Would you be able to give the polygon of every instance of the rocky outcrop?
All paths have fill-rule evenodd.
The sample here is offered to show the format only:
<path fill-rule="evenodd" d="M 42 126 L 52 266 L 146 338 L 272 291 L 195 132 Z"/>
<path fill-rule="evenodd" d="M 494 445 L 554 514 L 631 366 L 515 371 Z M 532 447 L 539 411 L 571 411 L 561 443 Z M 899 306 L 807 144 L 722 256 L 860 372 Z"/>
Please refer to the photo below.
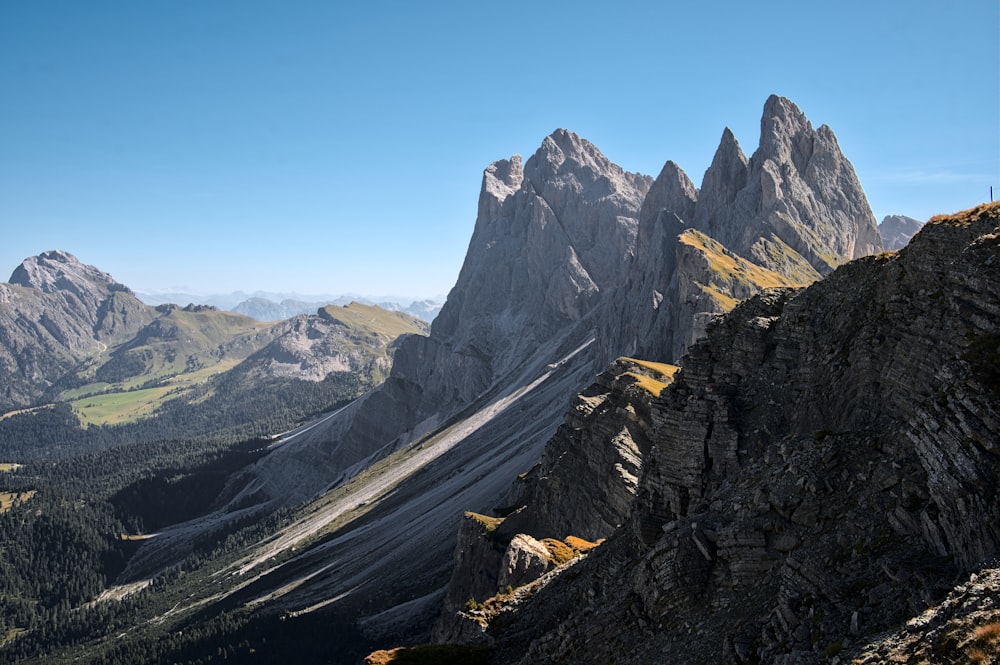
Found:
<path fill-rule="evenodd" d="M 883 240 L 884 248 L 888 251 L 896 251 L 907 245 L 914 235 L 922 228 L 923 222 L 913 218 L 901 215 L 887 215 L 878 226 L 879 232 Z"/>
<path fill-rule="evenodd" d="M 848 654 L 855 665 L 877 665 L 883 663 L 898 663 L 902 665 L 916 665 L 928 663 L 964 662 L 979 665 L 994 665 L 1000 657 L 1000 610 L 997 603 L 1000 593 L 1000 569 L 988 568 L 972 574 L 952 591 L 944 600 L 909 620 L 901 628 L 866 645 L 856 653 Z"/>
<path fill-rule="evenodd" d="M 387 311 L 375 306 L 354 302 L 342 307 L 330 306 L 319 309 L 316 315 L 299 315 L 274 327 L 272 334 L 275 339 L 248 359 L 239 370 L 248 381 L 274 377 L 320 382 L 333 372 L 349 372 L 365 378 L 365 382 L 376 385 L 382 382 L 389 373 L 393 354 L 401 335 L 426 335 L 427 325 L 422 321 L 405 314 Z"/>
<path fill-rule="evenodd" d="M 635 494 L 643 456 L 648 452 L 648 434 L 650 426 L 650 406 L 655 393 L 672 380 L 673 366 L 642 363 L 628 359 L 619 359 L 597 378 L 596 382 L 577 396 L 563 423 L 549 442 L 539 464 L 515 481 L 508 510 L 515 509 L 499 529 L 501 533 L 524 532 L 538 538 L 572 535 L 592 541 L 608 537 L 628 517 Z"/>
<path fill-rule="evenodd" d="M 8 284 L 0 284 L 0 386 L 0 411 L 29 405 L 41 398 L 47 389 L 80 364 L 95 357 L 110 346 L 127 340 L 156 317 L 154 310 L 138 301 L 128 288 L 118 283 L 110 276 L 62 251 L 51 251 L 25 260 L 13 273 Z"/>
<path fill-rule="evenodd" d="M 992 560 L 1000 551 L 998 480 L 1000 476 L 1000 384 L 996 370 L 1000 340 L 1000 205 L 988 205 L 951 217 L 933 219 L 902 251 L 854 261 L 806 290 L 766 290 L 711 326 L 707 338 L 691 348 L 675 381 L 652 403 L 650 442 L 631 519 L 568 575 L 559 575 L 526 604 L 493 620 L 486 634 L 496 643 L 496 662 L 662 662 L 665 655 L 677 663 L 822 662 L 860 651 L 871 638 L 925 611 L 948 591 L 956 579 Z"/>
<path fill-rule="evenodd" d="M 616 295 L 602 342 L 605 360 L 621 353 L 665 360 L 678 359 L 691 343 L 703 334 L 706 322 L 752 293 L 773 285 L 807 285 L 846 261 L 882 250 L 882 242 L 864 192 L 849 161 L 843 156 L 832 130 L 824 125 L 815 130 L 799 109 L 786 98 L 771 96 L 764 106 L 759 147 L 748 160 L 731 130 L 726 129 L 699 191 L 676 165 L 669 161 L 653 185 L 640 213 L 639 241 L 626 286 Z M 733 280 L 732 275 L 719 277 L 713 257 L 721 253 L 716 247 L 706 251 L 703 242 L 691 242 L 692 231 L 715 242 L 731 257 L 755 268 Z"/>
<path fill-rule="evenodd" d="M 509 499 L 499 510 L 505 518 L 491 518 L 468 513 L 459 531 L 452 574 L 442 612 L 433 635 L 438 642 L 476 642 L 483 639 L 482 630 L 487 622 L 484 614 L 473 617 L 462 611 L 468 598 L 479 604 L 502 590 L 518 588 L 534 581 L 556 566 L 557 556 L 548 548 L 581 550 L 580 543 L 592 543 L 608 537 L 628 518 L 636 493 L 643 456 L 649 452 L 650 407 L 656 395 L 670 382 L 677 367 L 622 358 L 617 361 L 576 398 L 560 427 L 547 445 L 541 462 L 516 480 Z M 566 539 L 566 543 L 555 542 L 553 538 Z M 472 630 L 470 621 L 480 627 Z"/>

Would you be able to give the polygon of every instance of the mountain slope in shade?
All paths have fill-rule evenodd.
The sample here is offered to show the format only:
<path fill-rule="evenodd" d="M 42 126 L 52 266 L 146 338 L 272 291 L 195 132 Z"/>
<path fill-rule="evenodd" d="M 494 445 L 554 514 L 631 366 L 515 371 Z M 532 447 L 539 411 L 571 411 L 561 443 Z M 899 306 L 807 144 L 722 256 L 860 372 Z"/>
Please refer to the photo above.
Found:
<path fill-rule="evenodd" d="M 978 647 L 971 615 L 948 631 L 933 617 L 969 615 L 957 604 L 962 597 L 987 594 L 993 571 L 967 576 L 993 564 L 1000 550 L 998 479 L 1000 475 L 1000 382 L 996 371 L 1000 344 L 1000 204 L 988 204 L 956 215 L 933 218 L 903 251 L 853 261 L 807 289 L 768 289 L 718 320 L 682 360 L 681 370 L 638 419 L 648 440 L 632 511 L 610 538 L 578 562 L 511 596 L 508 607 L 492 610 L 490 628 L 463 634 L 491 644 L 496 663 L 633 662 L 746 663 L 850 661 L 855 654 L 875 663 L 888 654 L 904 659 L 935 653 L 929 637 L 951 640 L 954 649 Z M 581 446 L 608 447 L 610 440 L 590 433 L 623 421 L 611 412 L 590 422 L 576 437 Z M 573 495 L 591 489 L 564 482 L 562 497 L 539 506 L 574 506 Z M 941 609 L 923 615 L 959 580 L 969 579 Z M 535 519 L 558 531 L 558 513 Z M 1000 619 L 995 608 L 978 616 L 983 625 Z M 605 452 L 575 452 L 575 458 L 600 459 Z M 894 636 L 884 631 L 907 624 Z M 571 512 L 564 525 L 578 522 Z"/>

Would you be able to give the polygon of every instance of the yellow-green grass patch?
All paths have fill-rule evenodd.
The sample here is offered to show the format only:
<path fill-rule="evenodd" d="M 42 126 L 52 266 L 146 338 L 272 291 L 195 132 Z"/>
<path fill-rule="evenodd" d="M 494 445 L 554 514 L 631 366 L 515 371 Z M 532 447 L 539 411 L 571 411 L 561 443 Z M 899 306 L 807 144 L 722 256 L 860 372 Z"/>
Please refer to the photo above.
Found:
<path fill-rule="evenodd" d="M 952 214 L 937 215 L 930 218 L 927 223 L 929 225 L 939 224 L 946 225 L 964 227 L 983 219 L 992 219 L 1000 217 L 1000 201 L 985 203 L 970 209 L 965 210 Z"/>
<path fill-rule="evenodd" d="M 0 463 L 0 472 L 11 472 L 17 469 L 22 467 L 22 465 L 17 463 Z"/>
<path fill-rule="evenodd" d="M 364 663 L 370 665 L 479 665 L 489 660 L 489 649 L 481 646 L 472 646 L 449 644 L 439 644 L 409 647 L 401 647 L 393 649 L 376 651 L 366 657 Z"/>
<path fill-rule="evenodd" d="M 0 415 L 0 420 L 19 415 L 39 411 L 45 409 L 52 409 L 56 404 L 47 404 L 30 408 L 16 410 L 4 413 L 5 414 Z"/>
<path fill-rule="evenodd" d="M 658 397 L 662 390 L 666 387 L 667 383 L 657 380 L 645 375 L 633 372 L 626 372 L 625 374 L 633 379 L 636 385 L 645 390 L 655 397 Z"/>
<path fill-rule="evenodd" d="M 376 306 L 353 302 L 346 306 L 340 306 L 330 305 L 320 309 L 320 315 L 327 319 L 336 321 L 349 328 L 384 335 L 391 340 L 403 334 L 417 334 L 426 335 L 426 324 L 414 317 L 404 314 L 387 310 Z"/>
<path fill-rule="evenodd" d="M 632 363 L 644 368 L 652 371 L 668 379 L 672 379 L 679 369 L 678 366 L 666 363 L 643 360 L 623 356 L 622 360 Z"/>
<path fill-rule="evenodd" d="M 27 632 L 27 629 L 23 628 L 9 628 L 5 633 L 0 641 L 0 645 L 8 643 L 12 641 L 21 635 Z"/>
<path fill-rule="evenodd" d="M 36 490 L 30 490 L 26 492 L 0 492 L 0 514 L 11 510 L 15 503 L 23 503 L 28 501 L 36 494 Z"/>
<path fill-rule="evenodd" d="M 709 263 L 710 270 L 724 279 L 753 284 L 761 288 L 785 286 L 798 286 L 797 282 L 773 271 L 767 269 L 734 255 L 719 242 L 698 231 L 688 229 L 678 237 L 680 242 L 701 251 Z"/>
<path fill-rule="evenodd" d="M 84 425 L 99 425 L 128 423 L 151 415 L 163 402 L 166 395 L 174 389 L 170 386 L 162 386 L 146 389 L 91 396 L 69 403 Z"/>
<path fill-rule="evenodd" d="M 492 533 L 504 521 L 503 518 L 495 518 L 472 512 L 465 512 L 464 514 L 466 518 L 474 521 L 481 525 L 485 529 L 487 533 Z"/>

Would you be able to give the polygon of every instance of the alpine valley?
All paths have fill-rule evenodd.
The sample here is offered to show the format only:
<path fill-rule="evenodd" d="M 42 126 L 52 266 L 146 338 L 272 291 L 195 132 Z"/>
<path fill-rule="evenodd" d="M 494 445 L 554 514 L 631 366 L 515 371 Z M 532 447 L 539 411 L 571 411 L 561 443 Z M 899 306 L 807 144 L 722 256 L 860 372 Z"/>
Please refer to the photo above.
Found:
<path fill-rule="evenodd" d="M 455 286 L 430 327 L 407 315 L 353 302 L 271 324 L 201 306 L 145 305 L 108 275 L 58 250 L 27 259 L 0 288 L 0 568 L 0 662 L 302 663 L 982 663 L 1000 660 L 1000 529 L 1000 204 L 987 204 L 927 222 L 892 215 L 877 225 L 861 185 L 829 126 L 814 128 L 792 101 L 772 95 L 764 105 L 758 146 L 748 158 L 728 128 L 699 187 L 670 160 L 656 178 L 625 171 L 580 136 L 558 129 L 526 161 L 516 155 L 486 167 L 467 256 Z"/>

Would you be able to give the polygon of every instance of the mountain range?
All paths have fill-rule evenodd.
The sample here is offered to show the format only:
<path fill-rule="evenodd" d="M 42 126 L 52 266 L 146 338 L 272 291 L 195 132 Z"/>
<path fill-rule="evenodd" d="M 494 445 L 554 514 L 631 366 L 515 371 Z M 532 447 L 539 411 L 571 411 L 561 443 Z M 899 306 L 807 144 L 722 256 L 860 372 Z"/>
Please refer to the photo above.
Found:
<path fill-rule="evenodd" d="M 286 390 L 288 381 L 303 381 L 317 384 L 338 373 L 361 378 L 357 391 L 379 384 L 388 372 L 395 340 L 402 334 L 425 334 L 427 325 L 414 317 L 359 303 L 319 308 L 313 315 L 301 315 L 276 323 L 262 323 L 241 314 L 220 311 L 208 305 L 145 305 L 126 287 L 94 267 L 81 264 L 75 257 L 61 250 L 26 259 L 0 288 L 0 413 L 53 402 L 70 402 L 86 421 L 107 424 L 151 415 L 164 402 L 177 399 L 200 400 L 224 382 L 227 396 L 237 401 L 243 392 L 260 392 L 266 383 L 274 390 Z"/>
<path fill-rule="evenodd" d="M 226 294 L 203 295 L 175 292 L 137 292 L 137 297 L 146 304 L 153 305 L 185 303 L 207 305 L 239 313 L 261 321 L 274 321 L 286 319 L 302 314 L 309 314 L 326 305 L 347 305 L 353 302 L 381 307 L 390 311 L 400 311 L 430 323 L 441 308 L 443 298 L 412 300 L 389 297 L 364 297 L 352 295 L 304 295 L 288 293 L 256 292 L 252 294 L 237 292 Z M 406 306 L 400 302 L 410 302 Z"/>
<path fill-rule="evenodd" d="M 453 538 L 465 510 L 488 514 L 510 504 L 510 480 L 534 466 L 561 420 L 567 398 L 585 387 L 610 359 L 626 353 L 664 361 L 676 360 L 713 317 L 765 287 L 808 284 L 854 257 L 882 250 L 880 235 L 859 182 L 828 127 L 814 128 L 793 103 L 775 96 L 765 104 L 760 145 L 749 161 L 727 129 L 700 191 L 670 162 L 657 179 L 623 171 L 586 140 L 559 129 L 526 161 L 517 156 L 490 164 L 484 173 L 476 224 L 460 277 L 427 336 L 403 338 L 385 384 L 231 480 L 224 502 L 202 520 L 165 532 L 139 550 L 122 581 L 137 581 L 187 552 L 193 539 L 253 497 L 259 510 L 268 511 L 312 500 L 304 515 L 267 546 L 247 552 L 242 574 L 254 576 L 254 598 L 268 598 L 264 604 L 293 611 L 324 601 L 325 611 L 366 617 L 361 624 L 367 637 L 398 636 L 402 625 L 416 636 L 429 634 L 448 578 Z M 388 478 L 369 476 L 379 464 L 394 470 Z M 752 215 L 748 221 L 728 210 L 732 203 Z"/>
<path fill-rule="evenodd" d="M 625 171 L 579 135 L 557 129 L 526 161 L 515 155 L 484 170 L 475 228 L 459 278 L 426 335 L 396 314 L 374 361 L 347 360 L 337 331 L 373 317 L 373 310 L 331 306 L 273 327 L 212 309 L 142 306 L 123 285 L 59 252 L 27 261 L 0 290 L 0 330 L 31 330 L 31 338 L 4 332 L 10 404 L 25 405 L 105 379 L 147 376 L 153 366 L 205 370 L 213 353 L 170 356 L 154 342 L 172 338 L 170 317 L 228 320 L 231 344 L 211 347 L 235 366 L 215 388 L 244 395 L 278 377 L 317 380 L 335 370 L 371 375 L 363 395 L 269 445 L 257 459 L 228 474 L 196 512 L 136 543 L 108 596 L 137 598 L 136 629 L 115 644 L 94 640 L 92 653 L 162 642 L 213 616 L 264 622 L 279 615 L 285 632 L 319 619 L 337 630 L 337 643 L 315 659 L 354 663 L 363 648 L 437 642 L 453 644 L 452 656 L 507 662 L 833 662 L 901 653 L 915 617 L 995 556 L 997 409 L 997 205 L 930 221 L 902 251 L 883 250 L 914 228 L 886 218 L 880 232 L 856 175 L 829 126 L 814 127 L 791 101 L 774 95 L 764 103 L 759 144 L 749 158 L 727 128 L 699 188 L 669 160 L 656 178 Z M 282 658 L 255 634 L 237 652 L 280 663 Z M 64 320 L 42 318 L 50 309 L 78 312 Z M 976 641 L 969 627 L 956 641 L 957 649 Z M 219 534 L 248 534 L 211 549 Z M 984 625 L 1000 619 L 990 614 L 969 619 Z"/>

